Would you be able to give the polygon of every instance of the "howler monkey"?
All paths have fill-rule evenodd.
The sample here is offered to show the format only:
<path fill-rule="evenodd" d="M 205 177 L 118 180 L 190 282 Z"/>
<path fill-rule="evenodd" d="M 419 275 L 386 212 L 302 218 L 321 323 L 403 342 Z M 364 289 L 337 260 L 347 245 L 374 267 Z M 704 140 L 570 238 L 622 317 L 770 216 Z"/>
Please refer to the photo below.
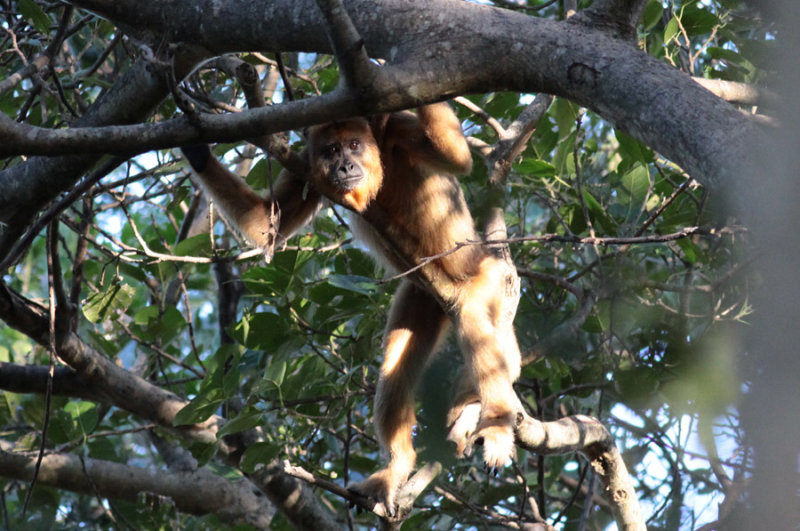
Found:
<path fill-rule="evenodd" d="M 446 102 L 419 108 L 416 114 L 406 111 L 367 120 L 360 118 L 311 127 L 308 135 L 309 191 L 302 180 L 284 171 L 269 198 L 261 198 L 238 177 L 227 171 L 205 146 L 184 147 L 184 153 L 203 184 L 226 216 L 257 246 L 273 245 L 276 228 L 279 242 L 309 220 L 325 197 L 369 218 L 372 213 L 379 212 L 384 225 L 378 231 L 357 215 L 352 228 L 388 267 L 402 271 L 428 258 L 453 250 L 460 243 L 479 240 L 456 175 L 471 172 L 472 159 L 458 120 Z M 424 367 L 443 337 L 452 318 L 464 356 L 454 411 L 469 405 L 472 412 L 481 407 L 477 425 L 457 426 L 451 433 L 461 455 L 470 441 L 482 440 L 484 463 L 491 468 L 503 467 L 514 451 L 514 421 L 516 398 L 511 384 L 519 376 L 520 356 L 514 333 L 504 321 L 502 303 L 506 273 L 501 260 L 480 245 L 467 245 L 424 264 L 424 276 L 435 287 L 439 300 L 406 276 L 398 288 L 390 312 L 383 345 L 384 355 L 375 397 L 374 420 L 379 441 L 389 460 L 388 466 L 349 488 L 383 503 L 390 515 L 395 511 L 395 493 L 414 468 L 416 456 L 412 443 L 412 430 L 415 423 L 414 388 Z M 280 212 L 277 227 L 274 223 L 276 210 Z"/>

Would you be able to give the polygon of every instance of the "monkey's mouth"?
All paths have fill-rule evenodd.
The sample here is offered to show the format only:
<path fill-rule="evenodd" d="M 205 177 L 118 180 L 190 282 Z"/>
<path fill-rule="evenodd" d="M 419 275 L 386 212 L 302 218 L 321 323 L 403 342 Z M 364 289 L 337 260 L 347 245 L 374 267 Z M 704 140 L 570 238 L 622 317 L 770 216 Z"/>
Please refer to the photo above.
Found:
<path fill-rule="evenodd" d="M 362 173 L 358 172 L 352 172 L 345 175 L 335 174 L 331 177 L 330 182 L 336 189 L 344 191 L 350 191 L 357 187 L 363 177 Z"/>

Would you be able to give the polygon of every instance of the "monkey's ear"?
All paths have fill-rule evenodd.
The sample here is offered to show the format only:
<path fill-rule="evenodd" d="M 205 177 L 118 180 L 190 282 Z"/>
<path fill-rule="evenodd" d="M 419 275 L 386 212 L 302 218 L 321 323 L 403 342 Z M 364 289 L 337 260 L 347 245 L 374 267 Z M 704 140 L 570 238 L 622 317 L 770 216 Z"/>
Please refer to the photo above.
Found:
<path fill-rule="evenodd" d="M 308 127 L 304 127 L 301 132 L 304 139 L 308 140 L 310 133 L 310 128 Z"/>

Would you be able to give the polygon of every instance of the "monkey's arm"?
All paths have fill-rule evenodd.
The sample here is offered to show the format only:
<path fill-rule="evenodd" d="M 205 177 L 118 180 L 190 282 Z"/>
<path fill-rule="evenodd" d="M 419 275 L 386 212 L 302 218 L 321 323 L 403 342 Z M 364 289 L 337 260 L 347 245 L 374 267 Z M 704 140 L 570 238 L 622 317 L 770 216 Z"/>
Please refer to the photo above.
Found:
<path fill-rule="evenodd" d="M 254 192 L 243 179 L 228 171 L 212 154 L 207 145 L 192 145 L 181 149 L 204 188 L 227 218 L 234 223 L 247 239 L 259 247 L 266 248 L 287 239 L 298 229 L 307 223 L 316 212 L 321 204 L 321 197 L 314 190 L 308 190 L 304 197 L 304 183 L 285 170 L 281 173 L 270 197 L 263 198 Z M 275 241 L 275 232 L 277 224 L 278 242 Z"/>
<path fill-rule="evenodd" d="M 410 156 L 418 161 L 449 173 L 461 175 L 470 173 L 472 168 L 472 159 L 467 142 L 463 134 L 460 123 L 455 114 L 445 101 L 418 108 L 416 117 L 410 113 L 396 113 L 391 115 L 386 126 L 385 142 L 393 146 L 399 146 L 408 152 Z"/>

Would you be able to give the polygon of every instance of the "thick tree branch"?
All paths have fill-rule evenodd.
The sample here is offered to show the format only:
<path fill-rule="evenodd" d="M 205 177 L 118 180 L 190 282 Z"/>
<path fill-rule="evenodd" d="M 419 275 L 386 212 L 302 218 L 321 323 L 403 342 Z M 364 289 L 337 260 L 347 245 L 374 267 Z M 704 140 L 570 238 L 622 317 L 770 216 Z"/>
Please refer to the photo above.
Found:
<path fill-rule="evenodd" d="M 630 531 L 647 529 L 632 482 L 620 453 L 604 425 L 594 418 L 578 415 L 549 422 L 542 422 L 519 412 L 516 432 L 518 444 L 529 451 L 544 455 L 562 454 L 577 451 L 586 456 L 603 485 L 605 496 L 610 503 L 619 529 Z"/>
<path fill-rule="evenodd" d="M 132 502 L 136 503 L 140 494 L 145 492 L 170 498 L 179 510 L 193 514 L 217 514 L 223 521 L 248 523 L 258 529 L 268 529 L 275 510 L 263 495 L 246 479 L 235 481 L 225 479 L 204 469 L 188 472 L 170 472 L 134 467 L 119 463 L 86 458 L 70 454 L 50 454 L 43 457 L 37 483 L 62 489 Z M 36 457 L 0 451 L 0 476 L 27 481 L 31 478 Z"/>
<path fill-rule="evenodd" d="M 602 29 L 625 40 L 634 41 L 636 37 L 636 29 L 648 0 L 596 0 L 589 8 L 580 12 L 569 20 L 574 23 L 579 23 Z"/>
<path fill-rule="evenodd" d="M 379 68 L 371 62 L 364 47 L 364 41 L 361 37 L 343 5 L 341 0 L 315 0 L 326 20 L 326 31 L 339 64 L 341 86 L 348 90 L 358 93 L 369 89 L 374 76 L 379 72 Z"/>
<path fill-rule="evenodd" d="M 628 133 L 676 162 L 691 174 L 713 184 L 737 174 L 761 135 L 756 126 L 732 107 L 694 84 L 688 77 L 628 44 L 583 24 L 549 21 L 475 4 L 437 0 L 414 2 L 414 9 L 406 9 L 398 2 L 376 3 L 354 0 L 346 4 L 371 54 L 389 59 L 398 68 L 382 70 L 369 109 L 378 112 L 416 105 L 460 93 L 500 90 L 542 91 L 569 98 L 596 111 Z M 144 6 L 130 0 L 119 2 L 81 1 L 76 3 L 116 20 L 160 30 L 173 39 L 201 44 L 216 53 L 239 49 L 301 50 L 330 51 L 330 46 L 319 38 L 324 29 L 311 1 L 261 3 L 236 0 L 204 9 L 204 2 L 187 4 L 185 0 L 170 0 Z M 319 121 L 344 118 L 364 111 L 364 101 L 327 99 L 327 112 L 313 104 L 313 114 L 306 116 L 307 107 L 292 107 L 293 119 L 281 118 L 281 123 L 252 125 L 244 131 L 250 135 L 303 126 Z M 159 132 L 158 141 L 149 133 L 144 143 L 131 144 L 140 149 L 167 146 L 170 134 L 180 133 L 176 141 L 210 140 L 206 127 L 212 122 L 200 125 L 206 135 L 188 134 L 186 121 L 180 121 Z M 231 140 L 236 126 L 231 122 L 216 132 L 221 140 Z M 181 10 L 174 25 L 164 28 L 165 13 Z M 512 50 L 505 60 L 498 60 L 493 50 L 501 47 Z M 100 150 L 102 143 L 80 148 L 76 140 L 62 140 L 74 148 Z M 34 144 L 48 139 L 46 134 L 24 144 L 25 149 L 38 149 Z M 267 21 L 276 30 L 266 35 L 259 31 Z M 124 138 L 131 141 L 142 131 L 132 130 Z M 261 113 L 254 121 L 278 118 Z M 122 134 L 122 130 L 107 130 L 105 134 Z"/>
<path fill-rule="evenodd" d="M 46 389 L 48 374 L 48 366 L 22 365 L 4 362 L 0 362 L 0 390 L 16 393 L 31 393 L 44 394 Z M 56 367 L 53 382 L 53 395 L 74 397 L 97 401 L 102 401 L 103 397 L 96 393 L 88 386 L 86 381 L 70 368 L 66 367 Z"/>
<path fill-rule="evenodd" d="M 87 391 L 97 397 L 172 431 L 185 438 L 209 444 L 216 444 L 221 455 L 231 457 L 239 455 L 245 449 L 232 447 L 217 438 L 216 434 L 222 421 L 221 417 L 213 416 L 204 423 L 178 427 L 172 426 L 175 416 L 188 402 L 142 379 L 114 363 L 106 357 L 90 348 L 75 333 L 62 331 L 57 341 L 59 357 L 74 369 L 86 383 Z M 302 482 L 285 474 L 274 465 L 267 471 L 253 476 L 253 480 L 287 516 L 291 521 L 308 522 L 312 520 L 318 523 L 332 521 L 332 515 L 321 506 L 315 496 Z M 45 309 L 22 297 L 0 282 L 0 319 L 45 346 L 49 342 L 48 323 Z"/>

